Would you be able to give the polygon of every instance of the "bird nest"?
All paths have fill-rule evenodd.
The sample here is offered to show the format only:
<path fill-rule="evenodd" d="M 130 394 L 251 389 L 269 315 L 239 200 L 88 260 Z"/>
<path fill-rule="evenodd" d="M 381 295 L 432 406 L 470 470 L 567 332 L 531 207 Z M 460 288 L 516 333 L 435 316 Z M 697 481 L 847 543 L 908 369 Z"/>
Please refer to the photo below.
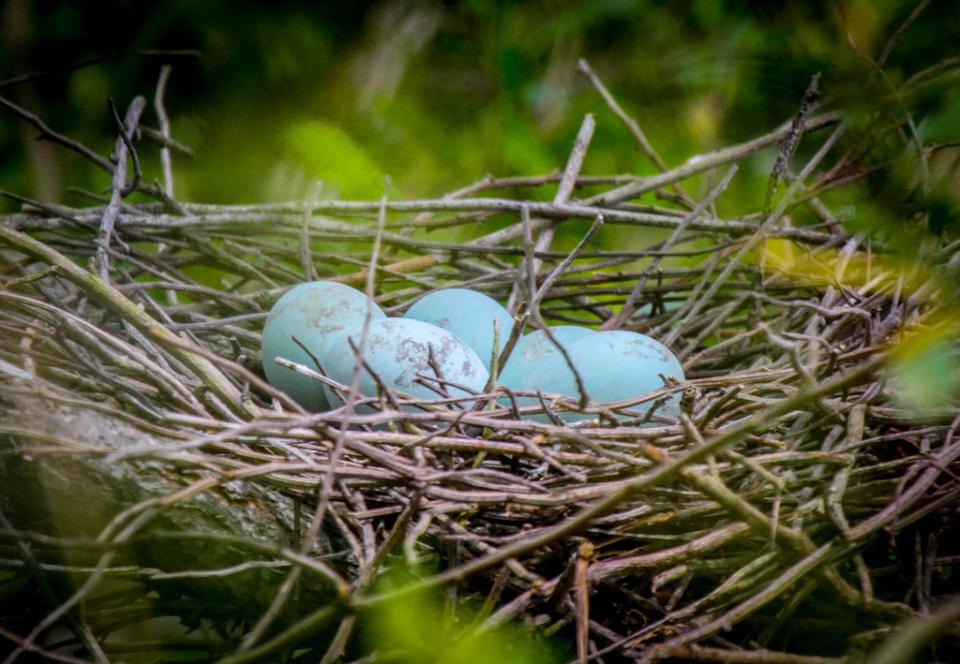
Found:
<path fill-rule="evenodd" d="M 0 546 L 0 633 L 15 658 L 27 652 L 65 661 L 188 655 L 197 659 L 423 661 L 415 627 L 400 635 L 375 626 L 398 605 L 438 619 L 423 634 L 435 644 L 480 643 L 518 653 L 534 643 L 554 659 L 608 662 L 671 657 L 685 661 L 839 663 L 883 647 L 902 654 L 930 642 L 930 635 L 886 641 L 898 623 L 932 611 L 957 586 L 948 573 L 959 552 L 950 544 L 958 505 L 956 411 L 950 404 L 921 412 L 905 407 L 889 368 L 952 323 L 941 267 L 955 262 L 958 247 L 930 238 L 922 267 L 898 268 L 883 245 L 847 230 L 819 197 L 875 168 L 835 146 L 848 127 L 809 93 L 795 118 L 755 140 L 700 155 L 650 176 L 581 174 L 595 120 L 587 116 L 564 170 L 538 177 L 487 178 L 435 200 L 307 201 L 257 205 L 204 205 L 173 200 L 171 176 L 150 186 L 127 165 L 127 155 L 152 138 L 165 154 L 182 147 L 160 131 L 140 131 L 134 102 L 113 160 L 86 155 L 114 177 L 111 197 L 92 207 L 66 207 L 25 200 L 22 212 L 0 217 Z M 265 383 L 260 366 L 260 333 L 271 304 L 291 285 L 319 277 L 366 288 L 388 315 L 399 315 L 421 294 L 457 284 L 509 303 L 520 329 L 560 323 L 644 332 L 674 349 L 687 376 L 631 402 L 609 404 L 537 394 L 546 418 L 531 418 L 495 383 L 465 408 L 448 398 L 425 401 L 357 395 L 336 411 L 309 413 Z M 739 164 L 763 152 L 776 156 L 767 204 L 722 219 L 714 207 Z M 682 393 L 679 420 L 631 407 Z M 548 415 L 561 408 L 587 414 L 574 425 Z M 636 124 L 628 122 L 644 151 L 662 165 Z M 155 197 L 156 203 L 125 203 L 133 189 Z M 805 161 L 796 173 L 789 164 L 801 141 Z M 937 643 L 941 653 L 958 651 L 949 633 Z M 626 117 L 595 77 L 613 110 Z"/>

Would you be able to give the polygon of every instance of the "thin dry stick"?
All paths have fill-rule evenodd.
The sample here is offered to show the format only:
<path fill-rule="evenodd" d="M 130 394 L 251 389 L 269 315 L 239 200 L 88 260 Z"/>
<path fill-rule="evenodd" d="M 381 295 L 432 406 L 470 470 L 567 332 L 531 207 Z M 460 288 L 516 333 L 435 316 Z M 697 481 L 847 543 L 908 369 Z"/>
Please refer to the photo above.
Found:
<path fill-rule="evenodd" d="M 44 658 L 44 661 L 59 662 L 66 664 L 89 664 L 89 659 L 81 659 L 70 656 L 57 653 L 38 646 L 33 643 L 25 645 L 27 651 Z M 16 634 L 0 626 L 0 637 L 22 646 L 24 641 Z"/>
<path fill-rule="evenodd" d="M 304 205 L 303 218 L 302 224 L 300 229 L 299 244 L 300 259 L 305 275 L 308 280 L 317 280 L 319 276 L 313 261 L 311 247 L 310 228 L 312 224 L 312 211 L 319 197 L 322 190 L 322 183 L 318 181 L 314 185 Z"/>
<path fill-rule="evenodd" d="M 762 149 L 780 143 L 791 131 L 791 123 L 787 122 L 769 134 L 738 145 L 728 147 L 689 159 L 685 164 L 661 175 L 642 179 L 638 182 L 627 184 L 600 195 L 585 200 L 584 204 L 606 206 L 618 204 L 647 192 L 652 191 L 737 160 Z M 841 117 L 835 114 L 824 114 L 810 119 L 804 124 L 803 133 L 808 133 L 841 122 Z"/>
<path fill-rule="evenodd" d="M 553 199 L 553 204 L 560 205 L 565 203 L 569 200 L 582 167 L 583 162 L 595 129 L 595 121 L 592 114 L 587 113 L 584 118 L 572 149 L 570 153 L 556 193 Z M 536 252 L 542 252 L 547 250 L 551 244 L 556 230 L 556 223 L 543 227 L 532 249 Z M 508 299 L 507 310 L 514 311 L 520 294 L 519 288 L 516 284 Z M 535 275 L 538 271 L 542 262 L 534 256 L 526 266 L 528 273 Z"/>
<path fill-rule="evenodd" d="M 138 124 L 140 116 L 145 107 L 146 101 L 142 96 L 138 96 L 131 103 L 128 109 L 115 146 L 116 162 L 114 168 L 110 201 L 104 210 L 97 239 L 97 250 L 95 262 L 101 279 L 107 283 L 110 279 L 110 267 L 108 250 L 122 199 L 128 194 L 126 177 L 127 159 L 128 154 L 136 154 L 128 147 Z"/>
<path fill-rule="evenodd" d="M 713 299 L 719 289 L 724 286 L 732 273 L 745 255 L 768 237 L 767 230 L 783 214 L 793 194 L 830 150 L 842 134 L 845 128 L 845 124 L 840 124 L 807 164 L 796 180 L 790 187 L 773 210 L 764 220 L 753 235 L 744 242 L 734 255 L 727 262 L 724 268 L 698 300 L 686 310 L 685 314 L 688 319 L 696 317 L 705 304 Z M 668 346 L 672 344 L 680 333 L 681 327 L 669 332 L 663 342 Z"/>
<path fill-rule="evenodd" d="M 604 221 L 602 215 L 598 215 L 591 227 L 575 248 L 571 252 L 553 271 L 530 299 L 527 309 L 527 316 L 533 319 L 548 338 L 553 345 L 561 354 L 574 377 L 578 390 L 580 407 L 585 408 L 589 401 L 589 396 L 580 373 L 572 361 L 567 350 L 559 341 L 550 327 L 543 319 L 540 312 L 540 303 L 553 284 L 564 272 L 602 226 Z M 530 279 L 529 287 L 532 293 L 535 285 L 535 276 Z M 533 261 L 531 251 L 529 260 Z M 553 415 L 548 411 L 548 416 Z"/>
<path fill-rule="evenodd" d="M 523 206 L 529 207 L 534 232 L 552 223 L 576 219 L 592 219 L 601 213 L 609 223 L 673 229 L 683 220 L 674 213 L 635 211 L 628 207 L 610 207 L 591 199 L 558 205 L 548 202 L 493 198 L 472 198 L 463 200 L 445 199 L 395 201 L 387 204 L 388 212 L 447 212 L 519 213 Z M 127 228 L 165 230 L 235 226 L 263 229 L 264 224 L 276 224 L 270 230 L 272 235 L 295 234 L 302 220 L 303 202 L 257 205 L 226 205 L 180 204 L 185 214 L 172 215 L 143 212 L 125 214 L 117 221 Z M 443 253 L 432 258 L 430 265 L 450 260 L 449 254 L 468 251 L 480 253 L 520 237 L 523 231 L 518 223 L 463 244 L 435 242 L 410 238 L 396 233 L 383 233 L 383 243 L 406 247 L 423 247 Z M 753 234 L 756 229 L 755 221 L 748 219 L 698 219 L 689 223 L 689 229 L 738 236 Z M 370 241 L 375 233 L 375 227 L 327 219 L 316 219 L 312 222 L 315 229 L 341 237 Z M 768 229 L 769 236 L 794 239 L 816 244 L 833 244 L 837 239 L 831 234 L 804 227 L 773 225 Z M 312 211 L 335 214 L 361 214 L 378 211 L 380 203 L 376 201 L 346 201 L 320 200 L 315 205 Z M 4 224 L 12 228 L 31 230 L 58 228 L 65 223 L 55 217 L 38 219 L 35 215 L 14 214 L 3 217 Z M 82 220 L 103 214 L 96 207 L 78 211 L 77 217 Z M 364 281 L 364 273 L 342 276 L 339 280 Z M 717 165 L 751 154 L 745 151 Z M 518 253 L 516 249 L 500 248 L 504 253 Z"/>
<path fill-rule="evenodd" d="M 157 322 L 110 284 L 87 271 L 55 250 L 31 237 L 0 224 L 0 240 L 57 268 L 59 273 L 77 285 L 92 297 L 99 301 L 110 311 L 122 319 L 130 322 L 148 337 L 158 342 L 192 370 L 221 399 L 235 412 L 254 416 L 257 412 L 242 402 L 240 393 L 227 378 L 207 359 L 187 346 L 187 342 Z"/>
<path fill-rule="evenodd" d="M 680 469 L 703 460 L 730 445 L 743 439 L 747 434 L 761 430 L 782 415 L 804 406 L 813 400 L 836 392 L 873 374 L 887 362 L 886 355 L 880 355 L 860 366 L 809 389 L 801 391 L 786 399 L 773 403 L 746 421 L 668 463 L 660 465 L 643 475 L 627 482 L 619 489 L 575 515 L 554 526 L 542 529 L 538 534 L 526 536 L 523 540 L 492 553 L 436 575 L 407 588 L 377 596 L 360 599 L 353 602 L 357 608 L 368 608 L 402 595 L 459 581 L 511 558 L 515 558 L 559 539 L 576 533 L 595 519 L 609 513 L 626 500 L 640 491 L 656 486 L 675 476 Z"/>
<path fill-rule="evenodd" d="M 22 108 L 4 97 L 0 97 L 0 105 L 6 108 L 32 125 L 39 131 L 42 137 L 76 152 L 105 171 L 112 173 L 115 166 L 107 159 L 89 148 L 70 138 L 53 130 L 38 116 Z"/>
<path fill-rule="evenodd" d="M 130 57 L 156 58 L 161 57 L 165 59 L 178 58 L 199 58 L 203 55 L 200 51 L 192 49 L 175 49 L 171 50 L 153 49 L 141 49 L 143 50 L 123 51 L 115 52 L 97 56 L 68 65 L 25 73 L 0 82 L 0 89 L 16 86 L 32 80 L 53 75 L 61 75 L 84 68 L 118 59 Z"/>
<path fill-rule="evenodd" d="M 341 411 L 344 417 L 334 448 L 331 454 L 326 475 L 320 486 L 317 508 L 302 542 L 302 553 L 307 554 L 314 546 L 324 519 L 329 502 L 336 470 L 344 449 L 346 438 L 346 433 L 350 426 L 349 418 L 354 414 L 356 405 L 360 395 L 360 382 L 364 366 L 363 355 L 370 324 L 372 320 L 376 269 L 380 251 L 380 237 L 386 221 L 385 203 L 388 196 L 385 192 L 378 222 L 378 234 L 374 241 L 368 270 L 367 289 L 367 304 L 356 353 L 357 358 L 352 377 L 349 394 L 346 403 Z M 270 606 L 257 623 L 244 638 L 238 652 L 247 652 L 257 643 L 279 613 L 298 579 L 302 568 L 295 566 L 279 589 Z"/>
<path fill-rule="evenodd" d="M 586 76 L 610 109 L 628 128 L 637 142 L 641 150 L 655 166 L 658 170 L 665 174 L 669 169 L 649 140 L 639 125 L 635 118 L 626 113 L 590 65 L 586 59 L 581 58 L 578 62 L 578 68 L 581 73 Z M 678 183 L 673 183 L 672 186 L 687 207 L 694 208 L 694 203 L 691 198 Z"/>
<path fill-rule="evenodd" d="M 24 564 L 28 568 L 48 602 L 57 603 L 56 594 L 30 546 L 21 539 L 16 538 L 16 545 Z M 67 616 L 71 628 L 78 637 L 88 651 L 99 664 L 108 664 L 109 660 L 87 624 L 82 621 L 78 616 Z M 1 508 L 0 510 L 0 525 L 9 530 L 13 530 L 12 525 Z"/>
<path fill-rule="evenodd" d="M 169 139 L 171 133 L 170 122 L 164 104 L 165 91 L 172 71 L 172 66 L 164 63 L 161 68 L 154 98 L 154 109 L 159 121 L 160 133 L 165 139 Z M 164 183 L 163 190 L 168 198 L 174 199 L 174 183 L 171 152 L 169 147 L 165 145 L 160 148 L 160 157 Z"/>
<path fill-rule="evenodd" d="M 530 309 L 536 311 L 542 301 L 552 286 L 563 274 L 601 228 L 604 223 L 604 216 L 598 215 L 594 220 L 591 226 L 575 247 L 547 277 L 536 291 L 531 301 Z M 531 281 L 531 285 L 535 285 L 535 281 Z"/>
<path fill-rule="evenodd" d="M 574 592 L 577 622 L 576 637 L 579 663 L 585 664 L 588 660 L 589 618 L 590 611 L 589 598 L 588 569 L 594 554 L 594 546 L 588 542 L 583 542 L 578 546 L 574 577 Z"/>
<path fill-rule="evenodd" d="M 618 329 L 627 323 L 635 310 L 648 278 L 661 262 L 663 255 L 655 256 L 640 278 L 621 309 L 601 326 L 601 330 Z M 733 164 L 718 184 L 694 208 L 673 231 L 662 247 L 665 250 L 669 249 L 686 229 L 688 224 L 701 215 L 715 200 L 724 191 L 737 170 L 737 165 Z"/>
<path fill-rule="evenodd" d="M 889 38 L 876 62 L 876 68 L 882 69 L 898 40 L 905 33 L 921 14 L 930 4 L 932 0 L 921 0 L 906 19 Z"/>
<path fill-rule="evenodd" d="M 694 645 L 687 646 L 674 646 L 667 648 L 659 648 L 656 653 L 665 657 L 677 658 L 690 662 L 710 662 L 720 664 L 849 664 L 849 660 L 843 657 L 826 657 L 810 655 L 804 655 L 763 649 L 741 650 L 726 649 Z"/>
<path fill-rule="evenodd" d="M 766 199 L 763 210 L 765 214 L 769 212 L 777 191 L 788 170 L 789 161 L 796 149 L 803 134 L 803 129 L 807 116 L 813 107 L 820 99 L 819 82 L 821 75 L 818 71 L 813 77 L 802 98 L 800 107 L 791 124 L 790 131 L 780 144 L 777 157 L 771 172 L 768 184 Z"/>

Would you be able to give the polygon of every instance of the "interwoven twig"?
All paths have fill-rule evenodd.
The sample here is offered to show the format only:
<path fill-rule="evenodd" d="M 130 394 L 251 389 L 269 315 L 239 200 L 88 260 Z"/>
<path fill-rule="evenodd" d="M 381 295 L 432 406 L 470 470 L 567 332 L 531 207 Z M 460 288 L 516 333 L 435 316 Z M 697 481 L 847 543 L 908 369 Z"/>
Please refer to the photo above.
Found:
<path fill-rule="evenodd" d="M 942 247 L 923 270 L 907 275 L 883 260 L 883 248 L 836 225 L 794 226 L 788 218 L 805 205 L 823 219 L 822 193 L 869 170 L 832 150 L 843 130 L 835 113 L 805 116 L 751 142 L 693 158 L 654 177 L 580 175 L 589 130 L 564 175 L 485 180 L 433 201 L 312 201 L 221 207 L 173 201 L 81 208 L 28 204 L 24 212 L 0 217 L 0 413 L 4 455 L 53 468 L 71 458 L 118 468 L 153 468 L 163 476 L 162 489 L 121 506 L 99 532 L 76 537 L 3 522 L 0 539 L 28 555 L 0 546 L 0 566 L 47 579 L 69 574 L 82 583 L 25 636 L 3 631 L 17 645 L 8 663 L 27 650 L 51 655 L 36 639 L 67 616 L 91 657 L 108 632 L 124 625 L 105 587 L 114 579 L 140 580 L 160 589 L 186 577 L 199 584 L 256 571 L 289 575 L 256 629 L 196 646 L 235 662 L 274 658 L 291 647 L 313 647 L 330 661 L 350 651 L 356 618 L 406 594 L 445 586 L 483 605 L 471 629 L 480 632 L 525 615 L 544 633 L 562 632 L 577 642 L 580 661 L 615 653 L 630 658 L 681 656 L 706 661 L 839 662 L 792 639 L 805 633 L 830 635 L 833 655 L 870 648 L 895 622 L 943 594 L 933 579 L 940 560 L 956 554 L 921 540 L 916 577 L 891 589 L 876 555 L 886 537 L 943 517 L 958 507 L 956 409 L 909 414 L 890 397 L 884 368 L 900 333 L 935 323 L 952 291 L 935 269 L 956 259 L 957 245 Z M 424 292 L 456 284 L 515 301 L 523 323 L 564 322 L 637 330 L 671 342 L 690 380 L 626 402 L 607 404 L 540 394 L 542 406 L 517 407 L 516 395 L 500 389 L 464 398 L 411 399 L 405 395 L 352 395 L 348 408 L 308 414 L 260 378 L 259 333 L 270 305 L 287 286 L 317 276 L 368 286 L 392 316 Z M 691 176 L 720 169 L 789 139 L 820 147 L 770 207 L 720 220 L 713 209 L 734 170 L 699 203 L 689 198 Z M 204 497 L 217 502 L 253 488 L 260 501 L 276 500 L 292 532 L 290 541 L 265 541 L 220 531 L 158 532 L 156 522 Z M 129 551 L 139 542 L 180 539 L 246 548 L 246 561 L 219 570 L 145 566 Z M 618 250 L 551 251 L 552 228 L 598 218 L 626 239 Z M 401 590 L 377 591 L 374 580 L 399 560 L 437 567 Z M 330 599 L 312 611 L 285 615 L 299 574 L 325 589 Z M 430 240 L 426 232 L 501 219 L 512 223 L 464 242 Z M 683 390 L 685 411 L 679 422 L 632 408 Z M 563 407 L 593 416 L 577 425 L 544 424 L 526 416 Z M 810 272 L 795 274 L 761 250 L 777 238 Z M 95 431 L 59 427 L 55 413 L 90 413 Z M 731 629 L 756 648 L 746 660 L 719 634 Z M 566 194 L 544 204 L 527 192 L 558 182 Z M 663 192 L 670 206 L 632 204 L 627 201 L 648 192 Z M 142 441 L 108 435 L 115 427 L 142 432 Z M 385 251 L 370 273 L 371 246 L 378 237 Z M 111 231 L 97 243 L 97 224 L 109 215 Z M 97 254 L 107 276 L 85 268 Z M 53 559 L 56 548 L 71 552 L 69 564 Z M 308 529 L 300 520 L 301 508 L 316 516 Z M 673 229 L 664 242 L 646 228 Z"/>

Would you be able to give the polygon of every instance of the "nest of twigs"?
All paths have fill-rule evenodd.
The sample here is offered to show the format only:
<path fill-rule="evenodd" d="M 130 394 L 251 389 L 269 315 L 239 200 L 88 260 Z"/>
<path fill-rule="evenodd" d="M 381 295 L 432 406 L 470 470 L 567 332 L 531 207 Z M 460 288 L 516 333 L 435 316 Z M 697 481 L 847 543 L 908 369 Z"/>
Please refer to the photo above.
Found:
<path fill-rule="evenodd" d="M 587 116 L 565 169 L 543 177 L 487 178 L 437 200 L 352 202 L 318 200 L 269 205 L 215 206 L 174 201 L 169 170 L 163 184 L 147 185 L 125 158 L 152 137 L 166 152 L 179 146 L 159 131 L 138 135 L 135 102 L 114 160 L 93 161 L 113 175 L 112 197 L 96 207 L 70 208 L 25 201 L 24 212 L 0 218 L 0 638 L 13 655 L 148 662 L 171 655 L 250 661 L 418 660 L 413 644 L 375 644 L 359 635 L 365 620 L 417 591 L 439 591 L 456 638 L 470 639 L 512 621 L 562 659 L 611 662 L 650 658 L 734 662 L 848 662 L 886 646 L 898 657 L 926 644 L 947 661 L 959 653 L 954 636 L 889 639 L 900 622 L 934 611 L 956 585 L 945 572 L 956 559 L 954 516 L 958 507 L 956 412 L 942 409 L 918 416 L 900 406 L 885 367 L 896 341 L 950 303 L 935 269 L 955 259 L 957 247 L 933 240 L 924 270 L 906 274 L 882 260 L 886 248 L 845 230 L 818 196 L 875 168 L 836 146 L 847 127 L 809 94 L 794 119 L 753 141 L 702 155 L 651 177 L 582 175 L 594 120 Z M 505 402 L 502 388 L 476 397 L 467 411 L 448 400 L 401 404 L 369 398 L 377 412 L 358 416 L 351 407 L 307 414 L 261 379 L 259 333 L 272 302 L 292 283 L 330 277 L 370 290 L 389 315 L 398 315 L 420 294 L 454 284 L 484 291 L 506 303 L 527 327 L 557 322 L 640 331 L 666 342 L 682 360 L 688 378 L 644 399 L 684 393 L 681 420 L 629 417 L 631 404 L 564 403 L 594 416 L 575 425 L 536 422 Z M 734 218 L 718 218 L 714 206 L 739 162 L 763 149 L 777 155 L 768 201 Z M 550 246 L 555 228 L 580 221 L 581 236 L 631 228 L 623 249 L 600 252 L 588 240 L 565 252 Z M 157 616 L 174 616 L 196 633 L 164 640 L 155 635 Z M 436 242 L 430 230 L 477 224 L 476 240 Z M 717 174 L 695 198 L 683 183 L 704 172 Z M 808 208 L 822 223 L 792 226 L 790 213 Z M 127 204 L 123 198 L 135 189 L 158 198 L 157 203 Z M 407 583 L 384 585 L 384 572 L 400 565 Z M 790 158 L 802 141 L 811 155 L 793 172 Z M 661 204 L 630 203 L 653 191 Z M 210 287 L 210 269 L 222 278 L 224 289 Z M 559 407 L 545 394 L 542 409 Z"/>

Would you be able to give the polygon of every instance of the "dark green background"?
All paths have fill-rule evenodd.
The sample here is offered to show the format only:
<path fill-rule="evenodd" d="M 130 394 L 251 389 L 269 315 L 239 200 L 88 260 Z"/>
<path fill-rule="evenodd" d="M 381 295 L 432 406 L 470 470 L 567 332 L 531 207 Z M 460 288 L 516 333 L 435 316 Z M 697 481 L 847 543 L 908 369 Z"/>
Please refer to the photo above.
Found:
<path fill-rule="evenodd" d="M 198 49 L 202 58 L 177 58 L 166 101 L 176 137 L 195 148 L 197 159 L 175 158 L 178 198 L 209 202 L 251 202 L 302 197 L 315 177 L 324 179 L 326 197 L 369 198 L 380 196 L 383 174 L 392 177 L 395 198 L 437 195 L 485 175 L 542 174 L 562 166 L 584 112 L 595 111 L 599 126 L 584 169 L 586 173 L 651 173 L 653 168 L 634 145 L 628 132 L 575 70 L 577 59 L 586 56 L 671 166 L 705 150 L 758 135 L 791 116 L 813 73 L 823 71 L 822 88 L 831 102 L 870 111 L 876 99 L 865 83 L 885 42 L 916 4 L 912 2 L 804 2 L 800 3 L 698 2 L 511 2 L 417 3 L 412 2 L 334 3 L 190 1 L 89 3 L 8 0 L 4 7 L 0 81 L 30 71 L 62 67 L 100 55 L 144 49 Z M 90 68 L 43 77 L 28 85 L 3 88 L 0 93 L 36 110 L 55 128 L 108 153 L 112 146 L 113 127 L 106 100 L 113 95 L 122 111 L 136 93 L 152 98 L 160 63 L 156 58 L 129 56 Z M 6 112 L 0 125 L 0 188 L 80 205 L 84 200 L 64 192 L 69 184 L 103 191 L 109 177 L 60 149 L 41 151 L 39 171 L 26 156 L 35 132 Z M 960 37 L 960 2 L 933 2 L 899 41 L 885 67 L 885 83 L 894 86 L 917 71 L 956 53 Z M 956 86 L 921 99 L 914 116 L 926 141 L 955 139 L 960 121 L 960 99 Z M 720 206 L 755 209 L 773 154 L 748 162 Z M 148 180 L 159 176 L 154 149 L 143 150 Z M 157 125 L 151 106 L 144 121 Z"/>

